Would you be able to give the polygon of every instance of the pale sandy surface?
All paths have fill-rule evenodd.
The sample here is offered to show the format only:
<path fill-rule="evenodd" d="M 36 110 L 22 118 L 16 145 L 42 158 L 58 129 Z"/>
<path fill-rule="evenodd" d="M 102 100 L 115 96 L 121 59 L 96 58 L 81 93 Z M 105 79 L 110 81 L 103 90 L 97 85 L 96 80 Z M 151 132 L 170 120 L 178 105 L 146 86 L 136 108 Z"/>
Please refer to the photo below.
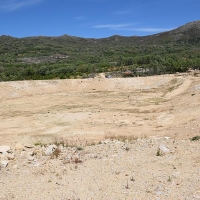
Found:
<path fill-rule="evenodd" d="M 0 169 L 0 199 L 136 199 L 200 199 L 200 151 L 199 142 L 190 142 L 190 138 L 196 135 L 200 135 L 200 78 L 189 76 L 184 77 L 171 75 L 159 76 L 119 79 L 106 79 L 102 78 L 77 80 L 31 81 L 12 82 L 0 83 L 0 145 L 10 145 L 14 150 L 16 143 L 26 144 L 47 143 L 57 138 L 74 139 L 82 139 L 88 143 L 105 140 L 105 136 L 120 135 L 132 135 L 144 139 L 132 141 L 128 151 L 124 150 L 124 143 L 116 142 L 87 147 L 75 154 L 81 157 L 83 163 L 65 163 L 65 158 L 75 150 L 62 149 L 62 156 L 57 159 L 51 159 L 45 156 L 39 157 L 32 162 L 27 162 L 27 158 L 15 152 L 16 156 L 14 160 L 10 161 L 8 167 Z M 162 144 L 170 149 L 171 153 L 164 156 L 156 156 L 157 148 Z M 129 188 L 125 187 L 128 180 Z M 135 181 L 131 181 L 132 176 Z"/>

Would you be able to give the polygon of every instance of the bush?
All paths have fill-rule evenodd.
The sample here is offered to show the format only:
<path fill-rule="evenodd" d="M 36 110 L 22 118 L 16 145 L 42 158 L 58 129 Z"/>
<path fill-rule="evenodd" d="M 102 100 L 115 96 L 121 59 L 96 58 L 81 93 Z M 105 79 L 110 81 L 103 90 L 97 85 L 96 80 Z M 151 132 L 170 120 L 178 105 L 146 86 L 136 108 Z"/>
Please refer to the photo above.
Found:
<path fill-rule="evenodd" d="M 79 151 L 84 150 L 82 149 L 84 148 L 80 147 L 75 148 Z"/>
<path fill-rule="evenodd" d="M 200 136 L 195 136 L 191 138 L 191 142 L 192 141 L 200 140 Z"/>

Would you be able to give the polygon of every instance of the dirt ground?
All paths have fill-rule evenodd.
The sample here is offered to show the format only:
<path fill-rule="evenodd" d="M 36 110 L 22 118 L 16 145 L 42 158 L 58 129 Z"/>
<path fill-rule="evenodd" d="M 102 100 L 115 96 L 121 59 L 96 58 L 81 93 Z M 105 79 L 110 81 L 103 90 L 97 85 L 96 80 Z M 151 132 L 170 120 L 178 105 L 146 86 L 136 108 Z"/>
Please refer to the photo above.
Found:
<path fill-rule="evenodd" d="M 15 146 L 19 143 L 23 145 L 46 144 L 51 143 L 61 138 L 65 140 L 76 140 L 85 141 L 89 144 L 97 143 L 106 139 L 121 135 L 136 138 L 130 144 L 115 140 L 92 146 L 85 147 L 81 154 L 76 152 L 81 159 L 81 163 L 75 163 L 65 164 L 64 160 L 68 154 L 73 154 L 72 150 L 62 149 L 62 159 L 52 159 L 45 157 L 35 158 L 34 163 L 24 161 L 20 155 L 15 152 L 15 158 L 9 164 L 7 168 L 0 169 L 0 199 L 114 199 L 200 199 L 200 164 L 200 151 L 199 142 L 191 142 L 190 138 L 200 134 L 200 77 L 167 75 L 159 76 L 127 78 L 112 78 L 106 79 L 102 76 L 92 79 L 68 80 L 33 81 L 5 82 L 0 83 L 0 145 L 8 145 L 16 152 Z M 170 149 L 170 155 L 156 156 L 157 148 L 161 143 Z M 32 166 L 37 163 L 41 163 L 37 167 Z"/>

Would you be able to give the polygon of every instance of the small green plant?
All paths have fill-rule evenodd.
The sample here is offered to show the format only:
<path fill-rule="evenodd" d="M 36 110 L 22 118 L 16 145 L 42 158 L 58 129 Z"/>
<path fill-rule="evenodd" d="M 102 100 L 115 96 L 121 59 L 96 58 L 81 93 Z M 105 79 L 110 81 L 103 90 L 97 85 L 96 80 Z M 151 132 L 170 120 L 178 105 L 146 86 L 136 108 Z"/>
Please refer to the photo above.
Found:
<path fill-rule="evenodd" d="M 135 180 L 133 177 L 133 175 L 130 179 L 130 181 L 134 182 Z"/>
<path fill-rule="evenodd" d="M 89 146 L 92 146 L 97 145 L 95 144 L 97 143 L 93 142 L 89 144 L 91 145 Z"/>
<path fill-rule="evenodd" d="M 60 140 L 60 141 L 57 140 L 53 143 L 57 146 L 63 146 L 64 148 L 65 144 L 64 140 Z"/>
<path fill-rule="evenodd" d="M 42 146 L 46 147 L 48 145 L 46 144 L 41 142 L 37 142 L 33 144 L 36 146 L 38 146 L 42 147 Z"/>
<path fill-rule="evenodd" d="M 42 143 L 41 142 L 37 142 L 33 144 L 36 146 L 42 146 Z"/>
<path fill-rule="evenodd" d="M 161 150 L 159 149 L 158 148 L 156 155 L 157 156 L 162 156 L 163 155 Z"/>
<path fill-rule="evenodd" d="M 172 177 L 170 175 L 167 181 L 169 182 L 172 182 Z"/>
<path fill-rule="evenodd" d="M 127 151 L 131 150 L 130 149 L 130 147 L 126 146 L 125 149 Z"/>
<path fill-rule="evenodd" d="M 127 182 L 125 186 L 126 189 L 130 189 L 129 184 L 127 179 Z"/>
<path fill-rule="evenodd" d="M 192 141 L 200 140 L 200 136 L 195 136 L 191 138 L 191 142 Z"/>
<path fill-rule="evenodd" d="M 80 147 L 75 148 L 79 151 L 83 150 L 83 148 L 79 146 Z"/>

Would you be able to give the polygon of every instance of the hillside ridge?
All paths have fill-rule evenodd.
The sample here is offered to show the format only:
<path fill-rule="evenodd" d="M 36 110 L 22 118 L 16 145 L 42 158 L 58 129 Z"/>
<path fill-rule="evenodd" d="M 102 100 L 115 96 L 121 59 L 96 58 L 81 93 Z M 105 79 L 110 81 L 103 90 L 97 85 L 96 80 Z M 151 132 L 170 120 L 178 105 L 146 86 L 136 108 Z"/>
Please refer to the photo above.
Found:
<path fill-rule="evenodd" d="M 145 36 L 141 36 L 133 35 L 135 36 L 130 36 L 114 35 L 103 38 L 86 38 L 78 36 L 74 36 L 66 34 L 65 34 L 58 36 L 47 36 L 43 35 L 39 36 L 34 36 L 20 37 L 22 38 L 15 37 L 8 35 L 1 35 L 0 38 L 6 38 L 23 39 L 30 39 L 47 38 L 55 39 L 58 38 L 66 38 L 77 39 L 94 40 L 108 39 L 125 38 L 137 38 L 150 37 L 155 35 L 157 36 L 163 33 L 173 32 L 180 31 L 187 31 L 188 29 L 192 29 L 196 28 L 200 30 L 200 20 L 195 20 L 197 21 L 188 22 L 185 24 L 169 31 L 166 31 L 158 33 Z"/>
<path fill-rule="evenodd" d="M 144 76 L 164 74 L 169 74 L 179 72 L 185 72 L 189 69 L 200 69 L 200 21 L 194 21 L 179 27 L 173 30 L 152 35 L 146 36 L 131 36 L 127 37 L 118 35 L 115 35 L 105 38 L 96 39 L 92 38 L 84 38 L 66 35 L 54 37 L 44 36 L 40 36 L 20 38 L 16 38 L 9 36 L 0 36 L 0 81 L 29 80 L 49 79 L 82 78 L 94 77 L 97 73 L 117 72 L 117 77 L 122 77 L 127 70 L 131 72 L 128 76 Z"/>

